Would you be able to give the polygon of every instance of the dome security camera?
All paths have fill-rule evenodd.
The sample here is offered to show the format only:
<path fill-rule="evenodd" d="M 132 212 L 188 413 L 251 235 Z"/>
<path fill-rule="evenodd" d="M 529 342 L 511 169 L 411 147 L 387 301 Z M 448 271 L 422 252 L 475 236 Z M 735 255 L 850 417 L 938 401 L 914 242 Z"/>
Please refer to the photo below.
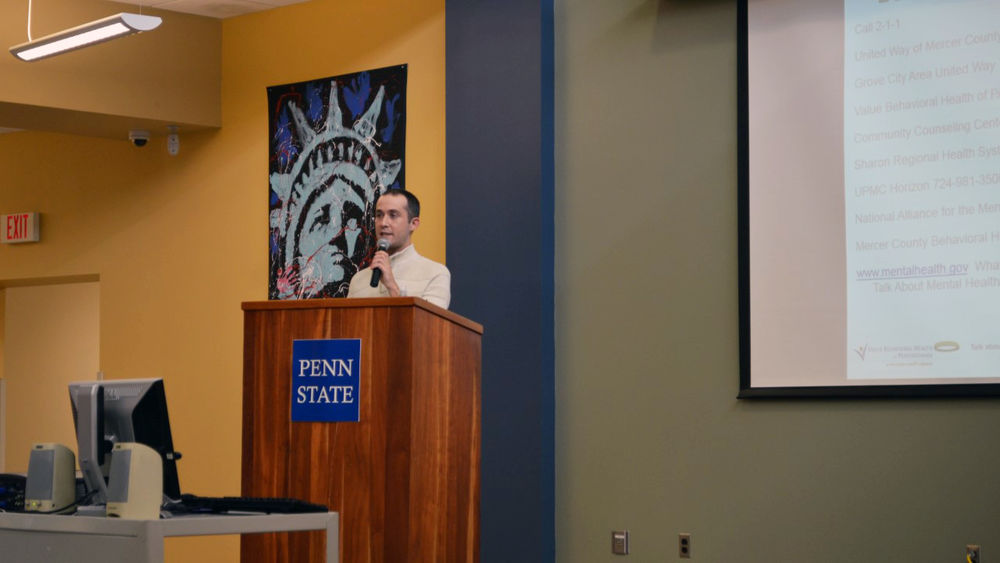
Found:
<path fill-rule="evenodd" d="M 140 148 L 146 146 L 150 138 L 150 134 L 149 131 L 143 130 L 129 130 L 128 140 L 136 147 Z"/>

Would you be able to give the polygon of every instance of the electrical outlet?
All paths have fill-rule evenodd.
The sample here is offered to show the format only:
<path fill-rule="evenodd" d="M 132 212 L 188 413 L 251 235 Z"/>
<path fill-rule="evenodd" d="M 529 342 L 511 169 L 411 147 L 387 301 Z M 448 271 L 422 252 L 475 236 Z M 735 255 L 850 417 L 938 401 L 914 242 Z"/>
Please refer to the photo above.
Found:
<path fill-rule="evenodd" d="M 618 555 L 628 555 L 629 551 L 629 534 L 627 530 L 622 531 L 612 531 L 612 553 Z"/>
<path fill-rule="evenodd" d="M 967 563 L 981 563 L 980 552 L 980 546 L 978 545 L 970 544 L 966 546 L 966 559 Z"/>
<path fill-rule="evenodd" d="M 685 559 L 691 558 L 691 533 L 679 533 L 679 557 Z"/>

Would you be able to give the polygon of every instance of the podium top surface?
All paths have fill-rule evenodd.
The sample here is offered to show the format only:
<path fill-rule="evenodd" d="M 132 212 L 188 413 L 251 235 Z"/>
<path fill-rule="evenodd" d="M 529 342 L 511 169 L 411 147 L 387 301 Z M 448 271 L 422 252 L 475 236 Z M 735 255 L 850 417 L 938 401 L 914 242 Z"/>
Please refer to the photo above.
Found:
<path fill-rule="evenodd" d="M 455 313 L 430 303 L 424 299 L 412 297 L 391 297 L 387 298 L 341 298 L 286 300 L 248 301 L 242 303 L 242 310 L 250 311 L 313 309 L 416 307 L 443 318 L 477 333 L 482 334 L 484 330 L 482 325 Z"/>

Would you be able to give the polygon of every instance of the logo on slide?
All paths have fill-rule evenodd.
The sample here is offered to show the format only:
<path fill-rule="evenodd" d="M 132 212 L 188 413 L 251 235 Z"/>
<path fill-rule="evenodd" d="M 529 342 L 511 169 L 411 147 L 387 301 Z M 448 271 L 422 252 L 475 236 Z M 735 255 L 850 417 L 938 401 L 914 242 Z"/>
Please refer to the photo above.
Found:
<path fill-rule="evenodd" d="M 853 350 L 860 358 L 863 362 L 865 359 L 865 357 L 868 349 L 868 345 L 866 343 L 865 345 Z"/>
<path fill-rule="evenodd" d="M 937 352 L 954 352 L 959 350 L 960 346 L 958 342 L 954 341 L 941 341 L 934 344 L 934 350 Z"/>

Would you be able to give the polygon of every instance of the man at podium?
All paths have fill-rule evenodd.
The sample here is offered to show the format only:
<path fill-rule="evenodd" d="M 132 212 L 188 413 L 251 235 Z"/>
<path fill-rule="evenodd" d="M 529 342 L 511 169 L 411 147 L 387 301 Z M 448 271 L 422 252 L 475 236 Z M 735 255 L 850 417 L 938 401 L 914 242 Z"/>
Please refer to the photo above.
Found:
<path fill-rule="evenodd" d="M 411 241 L 411 236 L 420 224 L 420 205 L 417 197 L 404 189 L 388 190 L 377 200 L 374 225 L 379 242 L 380 250 L 376 252 L 369 267 L 359 271 L 351 280 L 347 297 L 419 297 L 446 309 L 450 302 L 450 273 L 446 266 L 435 262 L 418 254 Z"/>

